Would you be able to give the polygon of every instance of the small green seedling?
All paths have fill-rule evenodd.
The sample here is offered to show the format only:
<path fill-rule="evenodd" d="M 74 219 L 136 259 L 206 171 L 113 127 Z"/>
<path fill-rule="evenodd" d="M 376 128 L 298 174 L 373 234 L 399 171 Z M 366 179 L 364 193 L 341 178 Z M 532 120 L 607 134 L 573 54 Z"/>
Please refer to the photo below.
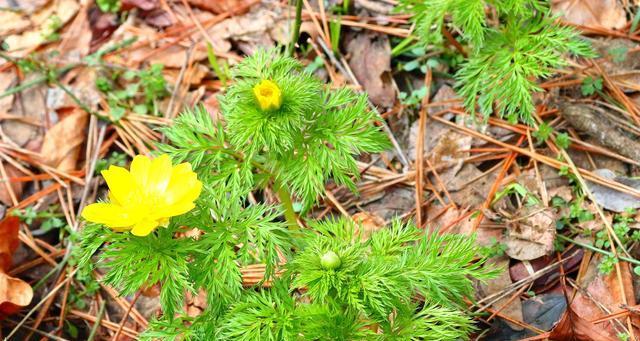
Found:
<path fill-rule="evenodd" d="M 528 0 L 484 1 L 448 0 L 400 0 L 398 10 L 413 14 L 412 20 L 416 25 L 415 33 L 420 41 L 427 46 L 443 43 L 443 30 L 456 31 L 462 33 L 462 38 L 468 45 L 462 54 L 468 54 L 466 60 L 456 74 L 457 86 L 460 95 L 464 97 L 466 109 L 474 113 L 477 105 L 485 118 L 494 112 L 512 122 L 521 121 L 532 125 L 535 109 L 532 94 L 541 90 L 536 83 L 537 79 L 550 77 L 556 69 L 567 65 L 566 55 L 591 57 L 595 55 L 589 44 L 580 38 L 577 30 L 558 24 L 556 19 L 550 12 L 549 5 L 546 1 Z"/>

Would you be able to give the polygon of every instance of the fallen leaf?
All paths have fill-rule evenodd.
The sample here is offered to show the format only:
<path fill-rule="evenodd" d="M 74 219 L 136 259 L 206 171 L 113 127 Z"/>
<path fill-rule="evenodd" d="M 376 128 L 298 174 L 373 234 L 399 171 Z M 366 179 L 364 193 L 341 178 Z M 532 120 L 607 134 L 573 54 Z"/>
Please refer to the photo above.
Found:
<path fill-rule="evenodd" d="M 46 132 L 40 154 L 43 162 L 62 171 L 66 171 L 75 169 L 81 146 L 86 136 L 85 129 L 88 122 L 88 114 L 82 110 L 78 109 L 74 109 L 70 114 L 65 117 Z"/>
<path fill-rule="evenodd" d="M 201 9 L 210 11 L 216 14 L 227 12 L 232 12 L 237 15 L 243 13 L 235 13 L 234 11 L 238 8 L 248 5 L 252 1 L 248 0 L 188 0 L 189 4 L 193 6 Z"/>
<path fill-rule="evenodd" d="M 352 216 L 352 219 L 358 224 L 356 228 L 356 235 L 359 235 L 363 240 L 367 240 L 373 232 L 380 230 L 385 224 L 384 219 L 376 214 L 372 212 L 367 212 L 363 211 L 357 213 Z"/>
<path fill-rule="evenodd" d="M 407 207 L 411 207 L 415 205 L 415 197 L 413 189 L 404 188 L 399 186 L 392 186 L 377 194 L 373 194 L 362 198 L 367 198 L 368 202 L 360 205 L 360 208 L 368 212 L 375 212 L 386 221 L 390 220 L 406 212 Z"/>
<path fill-rule="evenodd" d="M 517 321 L 523 321 L 522 303 L 519 297 L 514 298 L 513 300 L 511 296 L 506 296 L 492 304 L 493 309 L 501 311 L 502 315 L 509 317 Z M 501 271 L 498 277 L 486 282 L 486 284 L 481 284 L 482 297 L 501 292 L 512 284 L 512 281 L 508 271 Z M 491 258 L 487 263 L 489 265 L 501 269 L 507 269 L 510 261 L 508 257 Z M 523 330 L 521 326 L 505 321 L 513 330 Z"/>
<path fill-rule="evenodd" d="M 191 291 L 186 291 L 185 304 L 185 311 L 188 316 L 192 317 L 196 317 L 200 315 L 207 307 L 207 293 L 203 289 L 199 289 L 198 293 L 194 295 Z"/>
<path fill-rule="evenodd" d="M 0 319 L 4 316 L 10 315 L 15 313 L 30 303 L 33 297 L 33 290 L 29 284 L 17 278 L 12 277 L 3 272 L 0 271 Z"/>
<path fill-rule="evenodd" d="M 11 35 L 5 38 L 5 42 L 8 46 L 8 52 L 19 52 L 31 50 L 46 42 L 49 36 L 54 33 L 51 27 L 61 27 L 67 23 L 76 13 L 80 6 L 77 1 L 71 0 L 55 0 L 28 17 L 33 28 L 18 34 Z"/>
<path fill-rule="evenodd" d="M 566 341 L 564 340 L 579 341 L 617 341 L 618 339 L 614 338 L 603 332 L 597 325 L 593 324 L 581 317 L 570 307 L 568 307 L 560 320 L 551 331 L 549 338 L 551 340 Z"/>
<path fill-rule="evenodd" d="M 566 309 L 566 300 L 564 295 L 556 293 L 550 293 L 535 296 L 522 302 L 523 318 L 523 322 L 542 330 L 549 331 L 560 319 Z M 496 341 L 509 340 L 527 340 L 530 336 L 533 339 L 544 340 L 534 336 L 537 334 L 527 329 L 517 331 L 512 329 L 506 323 L 504 319 L 499 318 L 492 321 L 491 330 L 481 338 L 484 340 L 492 340 Z"/>
<path fill-rule="evenodd" d="M 451 130 L 449 132 L 441 135 L 433 149 L 427 152 L 429 156 L 429 161 L 438 174 L 439 180 L 433 175 L 430 177 L 431 183 L 439 189 L 442 187 L 437 185 L 440 180 L 446 186 L 455 179 L 457 174 L 462 168 L 464 161 L 470 154 L 468 150 L 471 146 L 473 138 L 471 136 Z"/>
<path fill-rule="evenodd" d="M 121 5 L 121 10 L 125 11 L 130 10 L 134 8 L 137 8 L 144 11 L 150 11 L 155 9 L 159 7 L 159 0 L 122 0 Z"/>
<path fill-rule="evenodd" d="M 192 67 L 187 69 L 184 73 L 182 77 L 182 83 L 185 84 L 186 83 L 192 85 L 199 85 L 206 76 L 210 69 L 202 64 L 197 64 Z M 180 69 L 170 69 L 168 68 L 163 70 L 163 74 L 168 83 L 175 85 L 180 75 Z"/>
<path fill-rule="evenodd" d="M 455 177 L 450 180 L 446 186 L 450 193 L 454 202 L 462 207 L 476 207 L 483 204 L 497 176 L 498 171 L 493 172 L 484 176 L 482 171 L 481 171 L 474 165 L 465 162 L 462 167 Z M 475 179 L 475 181 L 470 181 Z"/>
<path fill-rule="evenodd" d="M 13 11 L 0 11 L 0 21 L 3 23 L 0 27 L 0 36 L 6 36 L 10 34 L 15 34 L 23 31 L 30 26 L 30 22 L 26 16 Z"/>
<path fill-rule="evenodd" d="M 485 215 L 479 227 L 474 231 L 475 222 L 476 218 L 466 209 L 457 209 L 450 206 L 445 210 L 442 206 L 436 205 L 429 205 L 427 212 L 427 226 L 430 231 L 445 231 L 448 233 L 470 235 L 476 233 L 476 244 L 479 246 L 487 246 L 491 245 L 495 242 L 502 243 L 503 237 L 502 230 L 484 226 L 482 225 L 491 221 Z"/>
<path fill-rule="evenodd" d="M 174 24 L 174 22 L 170 14 L 166 11 L 162 9 L 156 9 L 148 12 L 142 13 L 141 12 L 141 16 L 146 23 L 156 28 L 165 28 L 170 26 Z"/>
<path fill-rule="evenodd" d="M 12 261 L 12 256 L 19 245 L 19 240 L 18 236 L 20 219 L 14 216 L 10 216 L 0 221 L 0 318 L 14 313 L 23 307 L 27 306 L 31 301 L 33 297 L 33 290 L 29 284 L 19 279 L 7 275 L 6 272 L 10 269 Z"/>
<path fill-rule="evenodd" d="M 30 18 L 36 10 L 38 10 L 48 3 L 50 0 L 31 0 L 27 1 L 0 1 L 0 21 L 3 25 L 0 25 L 0 37 L 9 36 L 7 35 L 19 33 L 29 28 L 32 24 Z"/>
<path fill-rule="evenodd" d="M 554 256 L 545 256 L 529 261 L 519 261 L 509 267 L 509 273 L 512 281 L 517 282 L 531 276 L 532 272 L 538 271 L 548 266 L 553 263 L 557 262 L 557 258 Z M 572 252 L 563 253 L 561 258 L 565 261 L 562 266 L 565 273 L 569 273 L 577 271 L 582 260 L 584 253 L 583 249 L 578 249 Z M 558 281 L 560 277 L 560 271 L 552 271 L 540 277 L 533 282 L 531 289 L 536 292 L 544 291 L 554 286 Z"/>
<path fill-rule="evenodd" d="M 62 58 L 68 63 L 75 62 L 79 62 L 89 53 L 91 44 L 92 36 L 87 9 L 83 7 L 67 27 L 66 27 L 60 32 L 61 40 L 59 44 L 56 44 L 50 49 L 59 52 Z"/>
<path fill-rule="evenodd" d="M 591 137 L 601 145 L 621 154 L 636 161 L 640 162 L 640 143 L 620 131 L 617 123 L 601 113 L 591 106 L 586 104 L 570 104 L 564 103 L 561 107 L 560 112 L 565 121 L 571 124 L 577 130 Z"/>
<path fill-rule="evenodd" d="M 116 30 L 120 24 L 117 14 L 111 13 L 106 13 L 101 11 L 96 7 L 94 7 L 89 10 L 89 23 L 91 30 L 91 36 L 90 52 L 95 52 L 103 45 Z"/>
<path fill-rule="evenodd" d="M 621 3 L 616 0 L 554 0 L 552 3 L 552 12 L 557 15 L 560 14 L 564 20 L 574 24 L 588 26 L 596 26 L 611 29 L 619 29 L 625 26 L 627 22 L 625 12 Z"/>
<path fill-rule="evenodd" d="M 463 168 L 464 161 L 470 154 L 468 150 L 471 146 L 474 140 L 470 135 L 463 134 L 444 124 L 433 120 L 427 120 L 425 128 L 423 150 L 425 156 L 436 170 L 440 179 L 445 185 L 450 192 L 462 190 L 468 181 L 476 177 L 468 173 L 466 176 L 457 176 L 458 172 Z M 410 129 L 407 156 L 412 161 L 416 161 L 417 142 L 420 127 L 417 119 L 412 125 Z M 444 85 L 436 94 L 433 99 L 434 103 L 448 100 L 456 98 L 456 93 L 450 88 Z M 446 104 L 435 108 L 428 109 L 429 113 L 439 112 L 451 106 Z M 465 167 L 466 171 L 474 173 L 481 174 L 481 172 L 471 165 L 468 165 L 472 167 Z M 440 190 L 442 190 L 441 186 L 437 186 L 438 180 L 431 174 L 430 181 Z M 425 164 L 425 172 L 429 170 Z M 462 205 L 466 207 L 476 205 Z"/>
<path fill-rule="evenodd" d="M 449 191 L 454 191 L 461 190 L 467 181 L 475 177 L 470 174 L 463 176 L 456 177 L 456 175 L 463 167 L 463 159 L 469 155 L 468 150 L 472 144 L 473 140 L 470 136 L 460 133 L 445 124 L 432 120 L 428 120 L 425 124 L 424 145 L 424 155 L 428 157 L 433 167 L 437 169 L 438 174 L 446 186 Z M 411 161 L 415 161 L 416 157 L 417 141 L 420 128 L 418 119 L 412 125 L 410 129 L 407 155 Z M 448 86 L 442 86 L 435 95 L 432 101 L 433 103 L 450 101 L 458 97 L 452 88 Z M 427 110 L 430 115 L 445 110 L 454 106 L 455 102 L 453 103 L 440 105 L 428 108 Z M 465 167 L 467 171 L 481 173 L 471 165 L 471 167 Z M 436 179 L 432 177 L 431 180 L 435 184 Z M 446 119 L 450 118 L 450 114 L 445 116 Z M 475 206 L 473 205 L 462 205 L 465 206 Z"/>
<path fill-rule="evenodd" d="M 39 125 L 44 122 L 46 110 L 46 97 L 47 85 L 39 85 L 30 87 L 20 93 L 20 95 L 14 97 L 14 101 L 9 113 L 14 119 L 3 120 L 0 123 L 3 131 L 7 137 L 19 146 L 24 146 L 28 142 L 40 136 L 41 132 Z M 22 83 L 27 83 L 38 77 L 34 72 L 26 76 Z"/>
<path fill-rule="evenodd" d="M 524 321 L 538 328 L 545 330 L 550 330 L 561 318 L 567 306 L 565 296 L 559 293 L 549 293 L 547 294 L 537 295 L 523 302 L 523 313 Z"/>
<path fill-rule="evenodd" d="M 12 11 L 22 13 L 26 15 L 31 15 L 38 10 L 39 10 L 44 6 L 48 4 L 52 0 L 38 0 L 18 1 L 4 0 L 0 2 L 0 6 L 4 9 L 9 9 Z"/>
<path fill-rule="evenodd" d="M 17 200 L 21 200 L 23 190 L 24 186 L 24 182 L 12 181 L 14 182 L 6 182 L 0 185 L 0 202 L 7 206 L 13 206 L 13 202 L 11 196 L 9 192 L 8 185 L 10 186 L 17 199 Z M 25 175 L 12 164 L 2 161 L 6 174 L 8 178 L 22 176 Z"/>
<path fill-rule="evenodd" d="M 637 49 L 639 45 L 636 42 L 622 38 L 602 37 L 595 37 L 589 41 L 598 55 L 602 57 L 598 59 L 599 65 L 603 71 L 610 79 L 614 79 L 617 86 L 620 86 L 625 93 L 635 93 L 635 87 L 640 81 L 640 75 L 637 70 L 640 65 L 640 50 Z M 638 94 L 630 94 L 631 99 L 637 102 Z M 600 166 L 597 168 L 606 168 L 613 169 L 610 167 L 606 167 Z"/>
<path fill-rule="evenodd" d="M 355 38 L 349 39 L 346 47 L 349 57 L 348 62 L 356 78 L 369 95 L 371 102 L 377 106 L 387 108 L 392 107 L 395 101 L 395 91 L 392 85 L 390 60 L 391 62 L 391 49 L 387 36 L 378 34 L 358 32 Z"/>
<path fill-rule="evenodd" d="M 231 17 L 212 27 L 207 30 L 210 36 L 232 41 L 238 44 L 238 49 L 247 54 L 251 54 L 257 49 L 261 47 L 270 47 L 275 45 L 275 42 L 288 43 L 290 36 L 290 21 L 286 7 L 278 6 L 274 6 L 275 3 L 266 2 L 262 2 L 251 9 L 251 11 L 243 15 Z M 309 33 L 310 28 L 308 23 L 303 23 L 301 27 L 301 32 L 307 32 L 314 37 L 314 33 Z"/>
<path fill-rule="evenodd" d="M 556 232 L 555 225 L 555 218 L 553 212 L 548 208 L 533 206 L 530 207 L 524 206 L 518 213 L 515 218 L 509 221 L 505 243 L 507 247 L 506 252 L 511 258 L 522 260 L 532 260 L 550 254 L 553 250 L 553 244 Z"/>
<path fill-rule="evenodd" d="M 2 72 L 0 75 L 0 93 L 4 93 L 7 90 L 14 85 L 17 77 L 13 72 Z M 13 103 L 14 95 L 11 95 L 0 98 L 0 115 L 6 115 L 11 109 Z"/>
<path fill-rule="evenodd" d="M 635 209 L 640 207 L 640 199 L 632 195 L 621 192 L 617 190 L 588 181 L 587 184 L 595 199 L 598 204 L 607 209 L 616 212 L 623 212 L 628 208 Z M 638 180 L 621 176 L 617 176 L 614 172 L 608 169 L 599 169 L 593 172 L 606 179 L 620 183 L 636 189 L 640 189 L 640 180 Z"/>
<path fill-rule="evenodd" d="M 583 276 L 578 276 L 577 284 L 584 290 L 577 291 L 575 297 L 571 303 L 573 310 L 586 320 L 591 321 L 619 312 L 624 311 L 622 304 L 626 300 L 628 306 L 635 306 L 636 302 L 633 290 L 632 274 L 630 265 L 625 262 L 620 262 L 620 278 L 625 291 L 623 292 L 615 270 L 608 274 L 603 274 L 599 271 L 598 266 L 602 260 L 601 254 L 596 254 L 591 258 Z M 603 333 L 609 334 L 610 337 L 615 337 L 617 332 L 610 321 L 598 325 L 598 329 Z M 617 320 L 624 324 L 624 318 Z M 603 308 L 609 311 L 604 313 Z M 636 318 L 631 319 L 636 323 Z"/>
<path fill-rule="evenodd" d="M 12 256 L 19 245 L 19 240 L 18 236 L 19 228 L 19 217 L 11 216 L 0 221 L 0 271 L 6 271 L 10 268 L 12 261 Z"/>

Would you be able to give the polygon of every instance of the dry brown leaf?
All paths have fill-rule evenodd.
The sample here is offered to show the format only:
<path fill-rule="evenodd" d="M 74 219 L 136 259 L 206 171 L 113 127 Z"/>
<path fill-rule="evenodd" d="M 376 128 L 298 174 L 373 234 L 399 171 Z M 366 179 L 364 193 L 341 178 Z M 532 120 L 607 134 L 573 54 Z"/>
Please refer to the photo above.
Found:
<path fill-rule="evenodd" d="M 464 163 L 464 159 L 470 155 L 469 150 L 473 140 L 471 136 L 451 130 L 448 133 L 441 135 L 432 150 L 428 151 L 429 155 L 429 161 L 434 168 L 439 168 L 443 166 L 447 167 L 438 171 L 439 181 L 434 175 L 429 178 L 434 185 L 440 181 L 446 185 L 455 180 L 457 174 L 461 169 Z M 437 188 L 442 189 L 441 186 Z"/>
<path fill-rule="evenodd" d="M 29 284 L 17 278 L 12 277 L 3 272 L 0 272 L 0 319 L 4 316 L 10 315 L 15 313 L 30 303 L 33 297 L 33 290 Z"/>
<path fill-rule="evenodd" d="M 65 25 L 75 15 L 79 8 L 78 2 L 74 0 L 53 0 L 52 2 L 28 17 L 33 28 L 19 34 L 16 34 L 6 37 L 5 42 L 8 46 L 10 52 L 17 52 L 28 51 L 39 46 L 47 40 L 49 36 L 54 33 L 51 28 L 61 25 Z"/>
<path fill-rule="evenodd" d="M 357 213 L 352 216 L 352 219 L 358 224 L 356 228 L 356 234 L 360 236 L 364 240 L 368 240 L 371 234 L 379 230 L 384 226 L 385 222 L 383 218 L 372 212 L 367 212 L 363 211 Z"/>
<path fill-rule="evenodd" d="M 389 41 L 387 36 L 373 33 L 365 33 L 359 32 L 356 36 L 349 41 L 346 48 L 350 57 L 348 63 L 358 81 L 367 92 L 372 103 L 378 106 L 386 108 L 393 106 L 395 99 L 395 90 L 393 89 L 390 71 L 391 51 Z"/>
<path fill-rule="evenodd" d="M 0 93 L 3 93 L 12 86 L 13 86 L 17 78 L 15 74 L 11 72 L 2 72 L 0 75 Z M 11 109 L 14 97 L 14 95 L 11 95 L 0 98 L 0 115 L 4 115 L 8 113 Z"/>
<path fill-rule="evenodd" d="M 619 339 L 610 336 L 602 331 L 597 325 L 593 324 L 581 317 L 570 307 L 568 307 L 561 319 L 554 327 L 551 331 L 549 338 L 550 340 L 565 341 L 615 341 Z"/>
<path fill-rule="evenodd" d="M 130 10 L 134 8 L 137 8 L 144 11 L 150 11 L 158 8 L 160 4 L 158 0 L 122 0 L 122 7 L 121 5 L 122 10 Z"/>
<path fill-rule="evenodd" d="M 12 261 L 12 256 L 19 245 L 19 240 L 18 236 L 19 228 L 19 217 L 11 216 L 0 221 L 0 271 L 6 271 L 10 268 Z"/>
<path fill-rule="evenodd" d="M 241 8 L 249 4 L 252 0 L 188 0 L 190 5 L 201 9 L 211 11 L 214 13 L 218 14 L 230 11 L 237 15 L 243 13 L 235 13 L 236 9 Z"/>
<path fill-rule="evenodd" d="M 6 182 L 0 185 L 0 202 L 7 206 L 13 206 L 13 202 L 7 186 L 11 186 L 11 188 L 17 199 L 17 200 L 21 200 L 21 198 L 24 186 L 24 182 L 12 181 L 14 182 Z M 22 176 L 25 175 L 12 164 L 2 161 L 5 169 L 6 174 L 8 178 Z"/>
<path fill-rule="evenodd" d="M 619 191 L 610 188 L 602 185 L 591 182 L 586 182 L 596 202 L 604 208 L 608 210 L 621 213 L 626 211 L 628 209 L 635 209 L 640 208 L 640 199 L 632 195 Z M 593 172 L 600 177 L 637 189 L 640 189 L 640 181 L 636 179 L 617 175 L 612 171 L 608 169 L 598 169 Z"/>
<path fill-rule="evenodd" d="M 51 2 L 51 0 L 15 0 L 0 0 L 0 8 L 6 9 L 12 11 L 24 14 L 25 15 L 31 15 L 38 10 L 39 10 L 44 6 Z"/>
<path fill-rule="evenodd" d="M 479 170 L 476 166 L 468 163 L 464 163 L 461 169 L 452 180 L 447 183 L 447 188 L 449 191 L 454 202 L 462 207 L 476 207 L 483 204 L 486 200 L 486 198 L 498 174 L 497 170 L 483 177 L 483 172 Z M 475 181 L 470 181 L 475 179 Z"/>
<path fill-rule="evenodd" d="M 40 9 L 50 1 L 48 0 L 11 1 L 4 0 L 0 2 L 0 21 L 3 25 L 0 25 L 0 38 L 11 34 L 19 33 L 29 28 L 32 24 L 31 17 L 35 11 Z"/>
<path fill-rule="evenodd" d="M 29 284 L 19 279 L 10 276 L 5 273 L 11 266 L 13 253 L 19 245 L 19 240 L 18 236 L 20 219 L 14 216 L 10 216 L 0 221 L 0 318 L 14 313 L 23 307 L 27 306 L 31 301 L 33 297 L 33 290 Z"/>
<path fill-rule="evenodd" d="M 66 171 L 75 169 L 81 147 L 86 136 L 85 129 L 88 122 L 88 114 L 81 109 L 75 109 L 68 115 L 46 132 L 40 154 L 43 162 L 62 171 Z"/>
<path fill-rule="evenodd" d="M 579 313 L 581 317 L 589 321 L 595 320 L 610 315 L 602 310 L 601 307 L 608 309 L 611 314 L 622 311 L 622 304 L 626 300 L 628 306 L 634 306 L 636 302 L 633 290 L 632 276 L 629 264 L 625 262 L 620 262 L 621 277 L 625 292 L 623 292 L 618 281 L 618 277 L 615 270 L 607 275 L 600 273 L 598 266 L 603 258 L 598 254 L 591 258 L 587 269 L 584 275 L 578 278 L 578 285 L 585 290 L 578 291 L 571 304 L 575 312 Z M 603 333 L 607 333 L 612 337 L 616 336 L 617 332 L 612 326 L 610 322 L 601 324 L 599 328 Z M 618 321 L 624 323 L 624 318 Z"/>
<path fill-rule="evenodd" d="M 9 34 L 14 34 L 22 31 L 28 28 L 31 22 L 24 16 L 16 12 L 10 11 L 0 11 L 0 20 L 3 24 L 0 27 L 0 36 L 5 36 Z"/>
<path fill-rule="evenodd" d="M 238 49 L 248 54 L 252 54 L 257 48 L 274 46 L 276 41 L 285 44 L 290 40 L 290 20 L 287 15 L 287 9 L 280 6 L 274 6 L 275 3 L 266 2 L 262 2 L 255 6 L 251 11 L 243 15 L 232 17 L 214 26 L 207 30 L 210 36 L 233 41 L 238 44 Z M 303 23 L 301 27 L 301 32 L 307 32 L 313 36 L 316 34 L 314 29 L 309 26 L 309 23 Z"/>
<path fill-rule="evenodd" d="M 619 29 L 625 26 L 627 22 L 624 9 L 619 1 L 615 0 L 554 0 L 552 3 L 552 12 L 555 14 L 561 14 L 564 20 L 575 24 L 589 26 L 597 26 L 612 29 Z"/>
<path fill-rule="evenodd" d="M 527 207 L 525 206 L 519 212 L 516 218 L 509 222 L 507 231 L 506 242 L 507 247 L 506 252 L 511 258 L 522 260 L 532 260 L 550 254 L 553 250 L 553 242 L 555 238 L 556 231 L 555 226 L 555 218 L 553 213 L 550 209 L 536 206 Z"/>
<path fill-rule="evenodd" d="M 92 39 L 92 33 L 86 8 L 83 8 L 73 20 L 61 33 L 61 42 L 51 47 L 61 54 L 66 62 L 78 62 L 89 53 Z"/>
<path fill-rule="evenodd" d="M 509 268 L 510 276 L 513 282 L 517 282 L 529 278 L 533 272 L 536 272 L 558 261 L 555 255 L 551 255 L 535 259 L 531 261 L 519 261 L 512 264 Z M 576 271 L 581 263 L 584 253 L 583 249 L 578 249 L 573 252 L 567 252 L 562 254 L 562 258 L 564 262 L 562 266 L 565 273 Z M 530 289 L 536 292 L 550 288 L 554 286 L 560 278 L 560 271 L 556 271 L 547 273 L 536 279 Z"/>
<path fill-rule="evenodd" d="M 192 85 L 199 85 L 206 76 L 209 71 L 209 68 L 202 64 L 197 64 L 190 68 L 183 74 L 182 83 L 186 83 Z M 177 69 L 170 69 L 168 68 L 163 70 L 163 74 L 168 83 L 175 85 L 180 75 L 181 70 Z"/>
<path fill-rule="evenodd" d="M 192 317 L 196 317 L 200 315 L 207 307 L 207 293 L 203 289 L 199 289 L 198 293 L 194 295 L 193 293 L 189 291 L 186 293 L 185 304 L 185 310 L 188 316 Z"/>
<path fill-rule="evenodd" d="M 426 123 L 424 138 L 424 154 L 428 156 L 432 166 L 438 168 L 438 173 L 442 181 L 446 184 L 449 191 L 453 191 L 462 190 L 465 183 L 470 179 L 475 177 L 473 174 L 457 177 L 456 176 L 463 166 L 463 159 L 469 155 L 468 150 L 473 141 L 470 136 L 458 133 L 457 131 L 439 122 L 429 120 Z M 409 137 L 408 157 L 411 161 L 415 161 L 419 128 L 419 122 L 417 119 L 412 125 L 410 130 Z M 448 86 L 442 86 L 433 98 L 433 103 L 438 102 L 449 101 L 458 97 L 452 88 Z M 454 106 L 455 103 L 451 103 L 428 108 L 428 113 L 433 114 Z M 466 171 L 481 173 L 470 164 Z M 432 177 L 432 183 L 437 180 Z"/>
<path fill-rule="evenodd" d="M 12 141 L 20 146 L 23 146 L 32 140 L 40 136 L 41 132 L 39 125 L 44 121 L 46 110 L 46 97 L 47 85 L 31 86 L 20 93 L 20 96 L 15 96 L 9 115 L 14 116 L 15 119 L 2 120 L 0 124 L 5 135 Z M 38 77 L 34 72 L 26 76 L 22 83 L 29 82 Z"/>
<path fill-rule="evenodd" d="M 514 298 L 513 300 L 511 296 L 506 296 L 492 304 L 493 309 L 500 311 L 502 315 L 509 317 L 517 321 L 523 321 L 522 303 L 519 297 Z M 481 285 L 482 296 L 486 297 L 489 295 L 501 292 L 512 284 L 512 280 L 509 271 L 501 271 L 499 276 Z M 487 264 L 500 269 L 508 269 L 510 261 L 508 257 L 502 257 L 498 258 L 493 258 L 488 261 Z M 523 327 L 509 322 L 506 319 L 505 322 L 513 329 L 518 331 L 523 330 Z"/>

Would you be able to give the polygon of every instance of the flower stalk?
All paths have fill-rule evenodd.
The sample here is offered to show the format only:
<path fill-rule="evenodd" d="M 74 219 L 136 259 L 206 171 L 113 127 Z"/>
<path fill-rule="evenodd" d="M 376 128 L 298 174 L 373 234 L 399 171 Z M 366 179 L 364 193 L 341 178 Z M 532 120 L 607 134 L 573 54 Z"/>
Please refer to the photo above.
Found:
<path fill-rule="evenodd" d="M 302 6 L 303 0 L 296 0 L 296 13 L 295 20 L 293 28 L 292 38 L 287 50 L 289 56 L 293 56 L 295 48 L 295 45 L 299 39 L 301 23 Z"/>
<path fill-rule="evenodd" d="M 290 230 L 299 230 L 299 226 L 297 218 L 297 214 L 295 212 L 291 198 L 290 193 L 283 186 L 276 182 L 274 186 L 277 192 L 279 198 L 283 206 L 285 219 Z"/>

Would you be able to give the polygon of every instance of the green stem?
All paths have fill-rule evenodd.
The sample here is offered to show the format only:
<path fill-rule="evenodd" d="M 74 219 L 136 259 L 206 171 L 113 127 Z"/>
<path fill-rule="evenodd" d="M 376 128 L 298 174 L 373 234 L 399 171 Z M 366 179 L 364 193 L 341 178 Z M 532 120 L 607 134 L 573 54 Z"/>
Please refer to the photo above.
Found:
<path fill-rule="evenodd" d="M 592 245 L 587 244 L 574 240 L 563 235 L 557 235 L 557 237 L 561 239 L 572 243 L 590 250 L 596 252 L 612 257 L 615 255 L 611 252 L 606 251 L 598 248 Z M 619 259 L 636 265 L 640 265 L 640 261 L 630 258 L 623 256 L 618 256 Z"/>
<path fill-rule="evenodd" d="M 60 87 L 66 94 L 70 96 L 73 101 L 83 110 L 89 114 L 93 115 L 97 115 L 96 114 L 92 109 L 81 100 L 69 89 L 61 83 L 56 79 L 52 82 Z"/>
<path fill-rule="evenodd" d="M 297 222 L 297 216 L 294 210 L 290 194 L 285 187 L 278 183 L 275 183 L 275 187 L 277 188 L 277 193 L 280 200 L 283 206 L 285 218 L 288 224 L 289 230 L 299 230 L 298 220 Z"/>
<path fill-rule="evenodd" d="M 295 45 L 299 38 L 300 32 L 301 21 L 302 9 L 302 5 L 303 1 L 301 0 L 295 0 L 296 2 L 296 15 L 294 24 L 293 29 L 292 38 L 290 42 L 290 44 L 288 48 L 288 55 L 292 57 L 294 53 L 295 47 Z"/>
<path fill-rule="evenodd" d="M 93 341 L 97 333 L 98 329 L 100 325 L 105 312 L 106 303 L 105 299 L 100 306 L 98 314 L 96 318 L 96 321 L 93 326 L 90 332 L 89 336 L 87 340 L 89 341 Z"/>
<path fill-rule="evenodd" d="M 0 99 L 17 93 L 22 91 L 28 88 L 47 81 L 47 77 L 43 76 L 40 76 L 29 81 L 8 89 L 4 92 L 0 94 Z"/>

